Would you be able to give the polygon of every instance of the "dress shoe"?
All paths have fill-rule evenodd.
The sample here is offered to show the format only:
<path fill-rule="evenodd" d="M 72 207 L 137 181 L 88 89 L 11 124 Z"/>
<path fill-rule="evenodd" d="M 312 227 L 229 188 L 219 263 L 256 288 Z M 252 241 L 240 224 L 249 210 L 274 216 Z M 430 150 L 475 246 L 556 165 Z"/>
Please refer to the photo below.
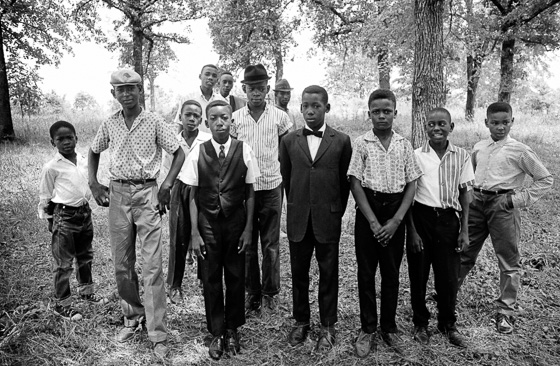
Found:
<path fill-rule="evenodd" d="M 452 330 L 447 332 L 447 336 L 450 343 L 458 347 L 465 348 L 467 348 L 467 342 L 465 337 L 460 333 L 456 330 Z"/>
<path fill-rule="evenodd" d="M 404 353 L 403 349 L 403 341 L 401 337 L 395 332 L 391 332 L 391 333 L 380 331 L 380 335 L 387 345 L 389 347 L 395 352 L 399 354 L 403 354 Z"/>
<path fill-rule="evenodd" d="M 240 337 L 238 332 L 237 329 L 227 329 L 226 332 L 224 345 L 225 351 L 234 355 L 240 353 Z"/>
<path fill-rule="evenodd" d="M 291 346 L 296 346 L 304 342 L 307 336 L 307 334 L 310 328 L 309 322 L 296 322 L 296 323 L 292 328 L 288 336 L 288 341 Z"/>
<path fill-rule="evenodd" d="M 275 296 L 264 295 L 262 298 L 262 310 L 263 310 L 268 313 L 273 313 L 277 312 L 278 305 L 278 301 Z"/>
<path fill-rule="evenodd" d="M 335 335 L 336 331 L 334 326 L 321 326 L 321 328 L 318 341 L 317 340 L 316 351 L 318 352 L 325 353 L 331 350 L 335 343 Z"/>
<path fill-rule="evenodd" d="M 499 333 L 507 334 L 511 334 L 513 332 L 514 328 L 514 318 L 505 314 L 499 313 L 496 316 L 496 328 Z"/>
<path fill-rule="evenodd" d="M 260 309 L 261 305 L 261 299 L 260 295 L 256 295 L 246 294 L 245 299 L 245 310 L 246 314 L 250 313 L 252 311 L 257 311 Z"/>
<path fill-rule="evenodd" d="M 363 358 L 367 357 L 371 351 L 376 352 L 377 348 L 377 333 L 375 332 L 371 333 L 367 333 L 360 329 L 360 333 L 355 344 L 355 352 L 358 357 Z"/>
<path fill-rule="evenodd" d="M 209 355 L 212 359 L 217 360 L 218 360 L 222 357 L 224 350 L 224 344 L 223 337 L 221 336 L 213 336 L 212 340 L 209 346 Z"/>
<path fill-rule="evenodd" d="M 423 345 L 428 345 L 429 343 L 430 337 L 428 332 L 427 327 L 419 326 L 415 326 L 414 329 L 414 333 L 413 338 L 418 342 Z"/>

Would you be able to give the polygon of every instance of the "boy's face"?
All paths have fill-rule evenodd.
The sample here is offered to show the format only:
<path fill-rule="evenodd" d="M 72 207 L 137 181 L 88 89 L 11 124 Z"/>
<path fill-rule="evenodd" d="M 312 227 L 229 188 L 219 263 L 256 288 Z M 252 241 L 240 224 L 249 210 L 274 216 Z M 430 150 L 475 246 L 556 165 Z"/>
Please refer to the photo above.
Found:
<path fill-rule="evenodd" d="M 258 107 L 262 106 L 265 102 L 265 98 L 270 89 L 270 87 L 267 80 L 252 84 L 243 84 L 243 91 L 247 94 L 248 103 L 250 107 Z"/>
<path fill-rule="evenodd" d="M 54 134 L 53 138 L 51 140 L 52 145 L 57 148 L 59 153 L 64 156 L 73 155 L 75 152 L 75 147 L 78 139 L 74 132 L 70 129 L 66 127 L 60 127 Z"/>
<path fill-rule="evenodd" d="M 225 96 L 228 96 L 231 91 L 233 87 L 233 78 L 232 76 L 228 74 L 224 74 L 220 79 L 219 88 L 220 86 L 220 93 Z"/>
<path fill-rule="evenodd" d="M 314 130 L 321 128 L 324 123 L 325 115 L 327 113 L 330 111 L 330 104 L 324 102 L 321 94 L 313 93 L 314 94 L 304 93 L 302 97 L 301 111 L 308 127 Z"/>
<path fill-rule="evenodd" d="M 492 140 L 497 141 L 502 140 L 507 137 L 513 124 L 514 120 L 511 113 L 505 112 L 494 112 L 487 114 L 487 119 L 485 119 L 485 124 L 489 129 Z"/>
<path fill-rule="evenodd" d="M 441 111 L 436 111 L 428 114 L 427 119 L 424 125 L 428 137 L 431 141 L 435 143 L 439 143 L 447 141 L 448 135 L 453 131 L 454 125 L 450 120 L 449 116 L 445 113 Z"/>
<path fill-rule="evenodd" d="M 368 116 L 371 118 L 374 130 L 381 131 L 391 130 L 394 118 L 397 114 L 393 101 L 386 99 L 376 99 L 371 102 L 369 107 Z"/>
<path fill-rule="evenodd" d="M 286 108 L 291 98 L 291 92 L 289 91 L 279 91 L 275 93 L 276 103 L 278 105 L 284 108 Z"/>
<path fill-rule="evenodd" d="M 139 102 L 140 96 L 142 92 L 140 85 L 121 85 L 119 86 L 115 86 L 111 92 L 114 97 L 124 109 L 132 109 L 136 107 Z"/>
<path fill-rule="evenodd" d="M 215 68 L 206 66 L 208 67 L 204 67 L 200 75 L 199 74 L 199 78 L 201 81 L 201 86 L 204 87 L 209 88 L 213 88 L 215 85 L 217 81 L 218 76 L 218 72 Z"/>
<path fill-rule="evenodd" d="M 231 123 L 234 121 L 231 118 L 231 108 L 228 106 L 216 106 L 211 108 L 208 112 L 207 119 L 207 123 L 210 130 L 215 141 L 219 143 L 224 143 L 228 141 Z"/>
<path fill-rule="evenodd" d="M 198 128 L 202 120 L 202 111 L 198 106 L 189 104 L 184 107 L 180 115 L 180 119 L 183 125 L 184 130 L 191 132 Z"/>

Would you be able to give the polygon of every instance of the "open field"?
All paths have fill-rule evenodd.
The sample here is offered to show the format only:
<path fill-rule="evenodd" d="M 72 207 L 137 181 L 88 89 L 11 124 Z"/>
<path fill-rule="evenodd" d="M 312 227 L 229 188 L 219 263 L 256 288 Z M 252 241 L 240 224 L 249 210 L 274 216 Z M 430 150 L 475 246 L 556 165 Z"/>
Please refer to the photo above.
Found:
<path fill-rule="evenodd" d="M 356 271 L 353 243 L 353 202 L 349 203 L 345 217 L 340 252 L 340 288 L 337 345 L 328 355 L 317 355 L 313 351 L 318 329 L 317 302 L 312 303 L 313 332 L 304 346 L 292 348 L 285 341 L 291 325 L 291 282 L 287 239 L 281 239 L 282 288 L 279 312 L 271 317 L 251 316 L 242 330 L 242 355 L 216 362 L 209 359 L 204 342 L 206 331 L 203 302 L 197 285 L 195 268 L 188 268 L 184 284 L 185 302 L 183 306 L 168 305 L 168 319 L 170 355 L 166 365 L 372 365 L 560 365 L 560 184 L 557 179 L 560 166 L 560 123 L 545 116 L 517 114 L 512 136 L 532 146 L 555 176 L 554 190 L 531 208 L 522 211 L 523 231 L 521 247 L 523 270 L 520 304 L 522 308 L 514 335 L 498 335 L 491 320 L 494 314 L 493 299 L 497 297 L 498 269 L 491 245 L 486 245 L 459 295 L 458 312 L 458 327 L 469 338 L 470 346 L 467 350 L 453 348 L 435 329 L 435 322 L 431 322 L 432 340 L 430 346 L 422 347 L 413 341 L 406 257 L 403 261 L 398 313 L 398 322 L 407 345 L 407 356 L 397 356 L 381 344 L 378 351 L 364 360 L 354 357 L 352 344 L 359 331 L 359 316 Z M 55 153 L 48 140 L 48 128 L 55 118 L 45 117 L 15 122 L 16 132 L 21 137 L 19 143 L 0 145 L 0 279 L 0 365 L 145 365 L 159 362 L 152 356 L 145 332 L 140 332 L 127 344 L 118 344 L 113 338 L 122 325 L 122 317 L 117 298 L 107 230 L 107 211 L 92 202 L 95 227 L 94 277 L 98 293 L 112 300 L 107 306 L 99 307 L 77 302 L 76 306 L 83 311 L 84 319 L 80 322 L 63 321 L 51 311 L 52 287 L 50 237 L 46 223 L 36 218 L 37 188 L 41 167 Z M 487 134 L 479 110 L 476 123 L 467 123 L 459 118 L 451 141 L 468 149 Z M 370 128 L 361 111 L 330 116 L 330 124 L 354 137 Z M 79 138 L 78 151 L 84 155 L 100 121 L 100 116 L 81 115 L 64 117 L 76 124 Z M 404 113 L 397 119 L 395 128 L 407 136 L 410 130 L 409 116 Z M 167 270 L 168 235 L 165 229 L 163 241 L 165 275 Z M 316 296 L 317 270 L 314 264 L 312 300 Z M 103 154 L 101 176 L 106 180 L 107 159 Z M 435 316 L 435 306 L 432 302 L 429 308 Z"/>

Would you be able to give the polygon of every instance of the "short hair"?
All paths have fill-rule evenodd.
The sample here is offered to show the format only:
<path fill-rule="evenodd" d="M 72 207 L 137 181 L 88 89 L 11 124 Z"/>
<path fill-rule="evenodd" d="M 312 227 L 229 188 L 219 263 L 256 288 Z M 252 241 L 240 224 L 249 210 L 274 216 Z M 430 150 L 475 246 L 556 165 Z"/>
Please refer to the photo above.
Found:
<path fill-rule="evenodd" d="M 219 76 L 219 78 L 220 80 L 222 76 L 225 75 L 229 75 L 233 77 L 232 73 L 229 71 L 222 71 Z"/>
<path fill-rule="evenodd" d="M 382 99 L 387 99 L 393 102 L 395 110 L 396 108 L 396 98 L 394 94 L 391 90 L 385 89 L 377 89 L 372 92 L 369 97 L 368 102 L 368 109 L 373 101 L 375 100 Z"/>
<path fill-rule="evenodd" d="M 205 113 L 206 111 L 206 116 L 208 116 L 208 113 L 211 108 L 219 106 L 225 106 L 229 107 L 230 113 L 233 113 L 231 105 L 227 102 L 223 100 L 214 100 L 207 105 L 206 108 Z"/>
<path fill-rule="evenodd" d="M 66 128 L 70 129 L 76 136 L 76 131 L 74 126 L 70 123 L 66 121 L 60 120 L 51 125 L 49 132 L 51 139 L 54 139 L 54 136 L 60 128 Z"/>
<path fill-rule="evenodd" d="M 511 114 L 512 114 L 512 108 L 510 104 L 506 102 L 497 102 L 490 104 L 487 109 L 487 115 L 491 113 L 501 112 L 505 112 Z"/>
<path fill-rule="evenodd" d="M 202 113 L 202 107 L 200 103 L 198 101 L 194 100 L 191 99 L 184 102 L 181 107 L 181 112 L 180 112 L 182 115 L 184 108 L 188 105 L 192 105 L 197 106 L 200 110 Z"/>
<path fill-rule="evenodd" d="M 450 112 L 445 108 L 441 107 L 437 107 L 432 109 L 427 113 L 428 116 L 434 113 L 440 112 L 446 114 L 449 119 L 450 123 L 452 120 L 452 118 Z"/>
<path fill-rule="evenodd" d="M 212 64 L 207 64 L 202 67 L 200 72 L 202 73 L 204 69 L 205 68 L 210 67 L 215 69 L 218 70 L 218 67 L 216 65 Z"/>
<path fill-rule="evenodd" d="M 323 101 L 326 105 L 328 102 L 328 93 L 323 87 L 316 85 L 312 85 L 305 88 L 302 93 L 302 98 L 304 94 L 317 94 L 321 95 L 322 102 Z"/>

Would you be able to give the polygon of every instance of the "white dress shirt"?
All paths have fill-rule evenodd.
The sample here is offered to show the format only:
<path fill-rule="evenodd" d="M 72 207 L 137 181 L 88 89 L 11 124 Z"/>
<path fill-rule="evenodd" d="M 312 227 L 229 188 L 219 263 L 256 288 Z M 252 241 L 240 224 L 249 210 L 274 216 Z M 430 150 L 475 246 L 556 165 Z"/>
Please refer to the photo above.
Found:
<path fill-rule="evenodd" d="M 312 159 L 314 160 L 321 142 L 322 140 L 323 139 L 313 135 L 308 135 L 307 137 L 307 141 L 311 156 Z M 317 131 L 322 132 L 323 136 L 326 128 L 326 123 L 323 123 L 323 126 Z M 311 131 L 313 130 L 306 125 L 305 124 L 305 129 Z"/>

